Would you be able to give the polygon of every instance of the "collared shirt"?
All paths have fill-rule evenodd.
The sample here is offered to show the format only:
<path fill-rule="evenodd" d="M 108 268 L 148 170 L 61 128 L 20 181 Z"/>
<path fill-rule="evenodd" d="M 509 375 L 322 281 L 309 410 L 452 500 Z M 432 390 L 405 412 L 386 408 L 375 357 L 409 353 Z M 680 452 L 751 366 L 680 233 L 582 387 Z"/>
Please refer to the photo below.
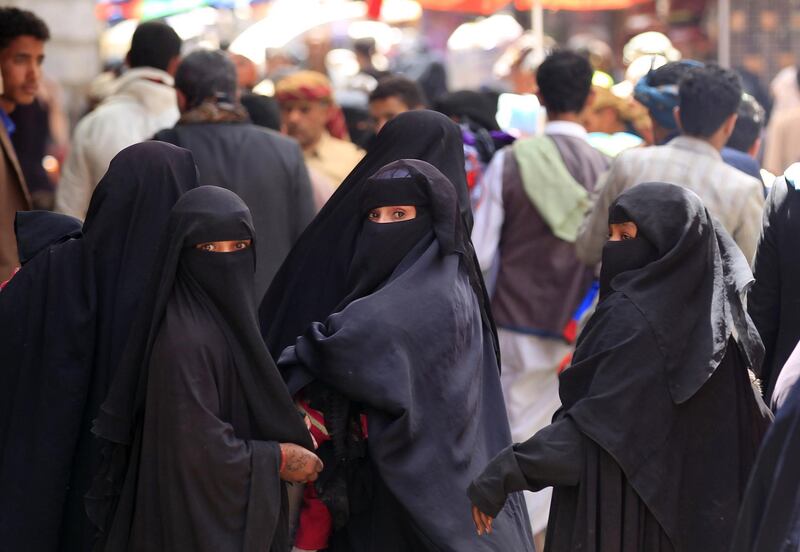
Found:
<path fill-rule="evenodd" d="M 332 181 L 337 188 L 363 157 L 365 153 L 353 143 L 335 138 L 325 131 L 319 141 L 314 148 L 304 151 L 304 157 L 309 168 L 324 175 Z"/>
<path fill-rule="evenodd" d="M 545 135 L 564 135 L 579 138 L 586 140 L 588 134 L 585 128 L 581 125 L 575 122 L 569 121 L 550 121 L 545 125 L 544 132 Z"/>
<path fill-rule="evenodd" d="M 10 117 L 5 111 L 4 109 L 0 108 L 0 117 L 8 135 L 10 138 L 16 130 L 16 125 Z"/>
<path fill-rule="evenodd" d="M 700 197 L 711 214 L 720 221 L 742 250 L 749 261 L 752 261 L 761 229 L 761 221 L 764 199 L 762 184 L 754 178 L 724 163 L 719 152 L 705 140 L 687 136 L 677 136 L 666 145 L 634 149 L 623 152 L 612 163 L 608 172 L 601 176 L 595 189 L 593 205 L 579 233 L 576 248 L 579 258 L 589 265 L 600 263 L 603 247 L 608 237 L 608 210 L 612 202 L 626 189 L 643 182 L 665 182 L 682 186 L 694 192 Z"/>

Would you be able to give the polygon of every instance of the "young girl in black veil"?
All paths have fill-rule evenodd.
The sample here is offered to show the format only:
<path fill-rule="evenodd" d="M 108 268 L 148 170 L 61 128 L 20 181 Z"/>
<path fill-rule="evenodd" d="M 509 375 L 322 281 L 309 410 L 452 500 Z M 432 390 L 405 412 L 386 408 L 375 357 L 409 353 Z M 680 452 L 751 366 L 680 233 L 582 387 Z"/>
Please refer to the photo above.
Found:
<path fill-rule="evenodd" d="M 205 185 L 183 195 L 174 207 L 160 251 L 161 265 L 142 296 L 141 316 L 133 327 L 118 374 L 94 424 L 94 433 L 106 443 L 106 461 L 87 498 L 87 510 L 102 532 L 98 550 L 282 552 L 288 551 L 287 496 L 282 480 L 301 483 L 315 480 L 323 465 L 311 451 L 312 439 L 261 339 L 257 326 L 254 279 L 255 264 L 254 233 L 250 212 L 240 198 L 228 190 Z"/>
<path fill-rule="evenodd" d="M 490 316 L 484 307 L 482 286 L 469 242 L 469 231 L 460 213 L 456 186 L 430 164 L 417 160 L 399 160 L 380 169 L 349 200 L 359 222 L 355 233 L 318 237 L 315 248 L 337 240 L 340 248 L 327 254 L 344 254 L 348 262 L 341 301 L 325 316 L 313 321 L 282 354 L 278 364 L 291 390 L 307 408 L 320 413 L 324 431 L 331 439 L 319 451 L 326 465 L 314 489 L 332 516 L 333 529 L 327 551 L 518 551 L 533 550 L 527 515 L 521 496 L 514 496 L 495 524 L 496 540 L 484 540 L 468 529 L 466 486 L 485 462 L 510 443 Z M 326 225 L 323 212 L 316 224 Z M 349 245 L 343 253 L 341 241 Z"/>
<path fill-rule="evenodd" d="M 769 421 L 769 413 L 751 384 L 747 369 L 758 369 L 764 349 L 743 307 L 743 295 L 753 278 L 744 256 L 726 232 L 713 221 L 697 195 L 673 184 L 645 183 L 626 191 L 612 204 L 609 214 L 610 238 L 603 251 L 599 305 L 578 340 L 573 362 L 559 377 L 562 406 L 553 423 L 523 443 L 510 446 L 494 458 L 468 489 L 478 533 L 493 533 L 492 518 L 502 511 L 507 492 L 555 486 L 544 551 L 629 552 L 720 552 L 728 550 L 742 495 L 759 443 Z"/>

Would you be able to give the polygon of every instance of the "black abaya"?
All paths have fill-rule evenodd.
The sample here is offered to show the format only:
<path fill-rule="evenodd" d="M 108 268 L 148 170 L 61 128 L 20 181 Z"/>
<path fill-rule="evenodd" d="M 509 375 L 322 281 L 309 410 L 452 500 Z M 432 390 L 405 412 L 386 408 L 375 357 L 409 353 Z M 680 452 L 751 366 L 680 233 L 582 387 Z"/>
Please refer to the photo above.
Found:
<path fill-rule="evenodd" d="M 3 360 L 0 372 L 0 467 L 0 541 L 11 550 L 74 550 L 82 552 L 90 548 L 94 533 L 84 511 L 83 498 L 100 458 L 98 445 L 90 432 L 91 422 L 107 392 L 109 382 L 117 366 L 141 293 L 155 264 L 158 241 L 166 226 L 169 211 L 182 193 L 196 186 L 196 169 L 190 152 L 170 145 L 150 142 L 132 146 L 117 154 L 93 195 L 81 237 L 53 245 L 37 243 L 41 235 L 21 249 L 39 252 L 23 266 L 0 295 L 0 348 Z"/>
<path fill-rule="evenodd" d="M 533 548 L 529 522 L 521 494 L 512 496 L 504 513 L 496 520 L 494 539 L 480 539 L 470 525 L 465 489 L 478 470 L 510 441 L 492 332 L 482 307 L 480 285 L 472 275 L 478 270 L 471 262 L 468 233 L 458 214 L 454 185 L 426 162 L 405 159 L 385 166 L 364 188 L 357 200 L 361 229 L 354 250 L 347 296 L 331 315 L 312 323 L 278 361 L 293 393 L 312 384 L 333 389 L 366 415 L 368 421 L 366 462 L 359 479 L 366 482 L 367 496 L 353 501 L 353 479 L 348 481 L 352 513 L 341 533 L 334 533 L 332 550 L 365 551 L 524 551 Z M 367 211 L 376 206 L 410 204 L 417 205 L 417 218 L 389 225 L 367 221 Z M 415 204 L 413 197 L 421 195 L 427 198 Z M 416 187 L 421 194 L 407 192 Z"/>
<path fill-rule="evenodd" d="M 291 442 L 311 447 L 311 439 L 261 339 L 257 325 L 254 281 L 255 255 L 253 247 L 228 253 L 207 252 L 192 247 L 200 242 L 255 239 L 249 210 L 235 193 L 210 185 L 186 193 L 176 204 L 160 251 L 161 267 L 143 295 L 141 315 L 134 326 L 118 374 L 93 428 L 106 444 L 106 460 L 87 498 L 87 510 L 102 532 L 99 549 L 116 552 L 128 550 L 157 551 L 286 551 L 288 544 L 285 489 L 279 478 L 280 442 Z"/>
<path fill-rule="evenodd" d="M 800 480 L 800 385 L 795 384 L 789 392 L 776 415 L 774 423 L 765 437 L 751 474 L 733 538 L 731 552 L 796 552 L 800 547 L 800 493 L 797 485 Z"/>
<path fill-rule="evenodd" d="M 746 342 L 754 335 L 738 295 L 747 281 L 747 263 L 728 235 L 718 231 L 697 197 L 674 185 L 643 184 L 621 195 L 614 207 L 622 204 L 641 235 L 658 248 L 658 259 L 638 268 L 624 271 L 610 279 L 611 292 L 605 296 L 579 338 L 572 365 L 560 375 L 560 395 L 563 406 L 553 423 L 526 442 L 501 452 L 469 489 L 473 503 L 490 516 L 501 509 L 506 492 L 555 486 L 547 542 L 548 551 L 726 551 L 748 474 L 770 416 L 751 384 L 747 372 L 751 358 L 758 358 L 760 342 Z M 690 347 L 669 338 L 673 335 L 663 330 L 672 315 L 691 328 L 699 328 Z M 662 314 L 669 305 L 680 305 L 678 313 Z M 673 331 L 679 340 L 686 327 Z M 644 310 L 655 301 L 661 306 Z"/>

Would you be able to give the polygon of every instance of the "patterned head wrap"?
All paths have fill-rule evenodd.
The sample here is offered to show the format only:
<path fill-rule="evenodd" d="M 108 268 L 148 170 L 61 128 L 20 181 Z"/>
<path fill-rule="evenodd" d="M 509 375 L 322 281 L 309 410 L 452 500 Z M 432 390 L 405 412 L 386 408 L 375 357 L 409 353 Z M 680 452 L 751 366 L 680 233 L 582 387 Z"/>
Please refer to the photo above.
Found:
<path fill-rule="evenodd" d="M 647 75 L 638 81 L 634 89 L 634 98 L 648 109 L 652 117 L 663 127 L 667 129 L 673 130 L 677 129 L 677 123 L 674 119 L 673 114 L 673 109 L 679 104 L 678 91 L 678 83 L 658 86 L 654 86 L 650 84 L 650 78 L 654 71 L 650 71 Z M 698 67 L 704 65 L 700 62 L 691 60 L 683 60 L 679 62 L 693 67 Z"/>
<path fill-rule="evenodd" d="M 333 92 L 330 80 L 324 74 L 314 71 L 300 71 L 289 75 L 280 80 L 276 86 L 275 97 L 278 102 L 299 101 L 322 101 L 333 102 Z"/>
<path fill-rule="evenodd" d="M 331 115 L 326 125 L 328 132 L 335 138 L 349 140 L 349 135 L 344 115 L 340 107 L 335 105 L 332 84 L 326 75 L 315 71 L 303 70 L 289 75 L 278 81 L 275 90 L 275 99 L 280 103 L 295 101 L 315 101 L 326 102 L 337 107 L 331 111 Z"/>

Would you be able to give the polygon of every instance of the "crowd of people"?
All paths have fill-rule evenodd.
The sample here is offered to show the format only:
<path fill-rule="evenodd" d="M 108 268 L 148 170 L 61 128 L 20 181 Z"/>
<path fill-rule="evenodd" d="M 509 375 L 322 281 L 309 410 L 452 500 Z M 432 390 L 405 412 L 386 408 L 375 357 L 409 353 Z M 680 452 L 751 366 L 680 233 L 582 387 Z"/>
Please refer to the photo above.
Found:
<path fill-rule="evenodd" d="M 355 45 L 363 73 L 375 82 L 366 96 L 370 124 L 341 108 L 333 82 L 321 71 L 285 65 L 272 69 L 273 95 L 261 95 L 252 61 L 222 50 L 186 50 L 178 34 L 163 21 L 141 22 L 133 35 L 125 70 L 74 128 L 58 184 L 32 184 L 42 174 L 17 159 L 42 157 L 42 142 L 13 140 L 35 118 L 13 117 L 39 101 L 49 29 L 32 11 L 0 7 L 0 149 L 0 551 L 388 551 L 789 552 L 800 544 L 797 425 L 800 420 L 800 263 L 797 259 L 800 153 L 791 138 L 792 102 L 770 118 L 736 72 L 716 65 L 651 54 L 644 74 L 617 85 L 588 52 L 554 47 L 538 60 L 526 49 L 512 62 L 522 94 L 534 95 L 547 117 L 531 133 L 498 124 L 498 95 L 484 90 L 437 91 L 437 86 L 374 68 L 364 42 Z"/>

